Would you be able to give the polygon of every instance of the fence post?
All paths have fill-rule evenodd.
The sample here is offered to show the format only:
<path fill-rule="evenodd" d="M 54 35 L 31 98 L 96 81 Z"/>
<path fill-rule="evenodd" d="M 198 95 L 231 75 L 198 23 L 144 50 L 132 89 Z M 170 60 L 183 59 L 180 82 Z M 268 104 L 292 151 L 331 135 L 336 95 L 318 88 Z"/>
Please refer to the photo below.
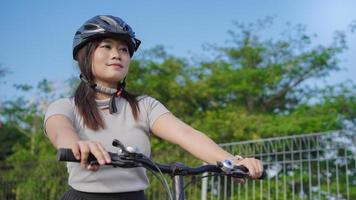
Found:
<path fill-rule="evenodd" d="M 206 178 L 202 178 L 202 185 L 201 196 L 201 200 L 207 200 L 207 196 L 208 182 L 208 177 L 204 177 Z M 207 176 L 208 174 L 209 173 L 204 173 L 203 176 Z"/>

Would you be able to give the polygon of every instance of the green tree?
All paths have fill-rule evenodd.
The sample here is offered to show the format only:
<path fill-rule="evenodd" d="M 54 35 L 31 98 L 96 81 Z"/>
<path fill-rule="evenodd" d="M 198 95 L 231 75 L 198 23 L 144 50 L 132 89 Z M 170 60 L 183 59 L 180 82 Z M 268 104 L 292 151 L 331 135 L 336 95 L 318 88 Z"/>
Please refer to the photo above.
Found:
<path fill-rule="evenodd" d="M 55 156 L 55 150 L 43 133 L 43 121 L 44 109 L 53 96 L 52 83 L 47 80 L 39 81 L 37 88 L 38 95 L 29 99 L 22 96 L 11 100 L 7 100 L 2 103 L 0 108 L 3 124 L 0 128 L 0 137 L 1 141 L 7 141 L 0 144 L 0 153 L 1 157 L 0 170 L 0 184 L 11 188 L 0 191 L 0 199 L 56 199 L 66 188 L 61 186 L 66 182 L 66 178 L 60 175 L 65 174 L 65 170 L 63 165 L 58 165 Z M 26 85 L 15 85 L 14 87 L 20 92 L 32 92 L 33 87 Z"/>
<path fill-rule="evenodd" d="M 313 36 L 308 35 L 304 27 L 300 25 L 293 26 L 289 24 L 280 38 L 263 39 L 260 33 L 272 26 L 272 20 L 268 18 L 255 24 L 244 25 L 235 22 L 236 30 L 230 31 L 231 41 L 224 47 L 212 46 L 216 54 L 212 60 L 205 60 L 193 65 L 185 59 L 175 57 L 170 55 L 160 46 L 143 55 L 132 64 L 128 82 L 128 88 L 149 94 L 160 100 L 175 114 L 198 129 L 202 130 L 219 142 L 227 142 L 232 140 L 249 139 L 281 135 L 323 131 L 344 128 L 346 119 L 349 123 L 354 124 L 355 87 L 353 83 L 330 86 L 323 88 L 310 88 L 306 82 L 325 78 L 330 74 L 340 70 L 339 55 L 347 49 L 346 32 L 336 32 L 334 39 L 330 45 L 313 45 Z"/>

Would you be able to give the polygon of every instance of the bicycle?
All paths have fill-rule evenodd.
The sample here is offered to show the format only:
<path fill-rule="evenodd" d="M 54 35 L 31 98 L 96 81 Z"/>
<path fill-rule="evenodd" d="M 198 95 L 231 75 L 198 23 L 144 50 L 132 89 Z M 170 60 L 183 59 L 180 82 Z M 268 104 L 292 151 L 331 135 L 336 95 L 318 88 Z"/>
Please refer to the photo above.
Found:
<path fill-rule="evenodd" d="M 204 165 L 196 167 L 190 167 L 178 162 L 170 164 L 160 164 L 155 162 L 148 157 L 140 153 L 137 148 L 128 146 L 127 148 L 118 140 L 114 139 L 112 145 L 118 148 L 118 153 L 108 152 L 111 158 L 111 163 L 107 164 L 116 167 L 126 168 L 143 167 L 152 172 L 162 183 L 166 190 L 170 200 L 184 200 L 185 198 L 184 191 L 187 185 L 184 186 L 183 176 L 192 175 L 196 175 L 206 173 L 213 173 L 213 175 L 229 176 L 235 178 L 249 178 L 248 170 L 243 166 L 235 166 L 231 160 L 225 160 L 214 165 Z M 60 148 L 58 151 L 58 161 L 79 162 L 74 156 L 71 149 Z M 173 192 L 171 192 L 163 173 L 171 175 Z M 91 164 L 99 164 L 93 154 L 90 154 L 87 161 Z M 259 179 L 264 179 L 266 175 L 265 169 L 263 173 Z M 159 173 L 160 177 L 158 176 L 157 172 Z"/>

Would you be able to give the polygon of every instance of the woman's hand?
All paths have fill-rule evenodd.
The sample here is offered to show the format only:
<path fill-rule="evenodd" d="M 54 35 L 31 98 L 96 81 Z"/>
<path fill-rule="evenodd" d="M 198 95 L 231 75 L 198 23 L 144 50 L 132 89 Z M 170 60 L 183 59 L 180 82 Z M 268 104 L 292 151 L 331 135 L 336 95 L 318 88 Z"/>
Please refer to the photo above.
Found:
<path fill-rule="evenodd" d="M 100 165 L 104 165 L 111 162 L 111 160 L 109 154 L 99 142 L 91 141 L 81 141 L 81 140 L 73 144 L 71 148 L 74 155 L 77 160 L 80 160 L 81 166 L 81 167 L 91 171 L 96 171 L 99 169 Z M 97 160 L 99 164 L 99 165 L 91 165 L 88 161 L 88 157 L 90 153 L 94 155 L 94 156 Z"/>
<path fill-rule="evenodd" d="M 257 179 L 261 177 L 263 173 L 263 166 L 261 161 L 257 159 L 253 158 L 241 158 L 243 159 L 236 160 L 235 163 L 237 165 L 243 166 L 247 168 L 249 172 L 251 180 L 252 179 Z M 245 180 L 243 179 L 238 179 L 237 181 L 241 183 L 245 183 Z"/>

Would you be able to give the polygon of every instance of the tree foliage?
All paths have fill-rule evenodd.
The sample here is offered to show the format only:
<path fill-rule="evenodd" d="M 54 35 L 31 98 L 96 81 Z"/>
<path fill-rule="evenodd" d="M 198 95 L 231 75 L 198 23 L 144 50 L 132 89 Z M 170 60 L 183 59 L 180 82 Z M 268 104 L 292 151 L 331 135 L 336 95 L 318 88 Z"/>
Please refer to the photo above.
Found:
<path fill-rule="evenodd" d="M 194 65 L 190 64 L 188 60 L 168 55 L 161 47 L 153 50 L 147 56 L 143 55 L 141 59 L 134 62 L 131 67 L 128 85 L 130 89 L 152 95 L 161 101 L 176 115 L 196 128 L 205 132 L 219 142 L 227 142 L 232 140 L 249 139 L 299 133 L 324 131 L 345 128 L 345 120 L 354 125 L 355 117 L 353 106 L 355 102 L 355 87 L 353 83 L 330 86 L 323 88 L 311 88 L 306 82 L 324 78 L 340 69 L 339 56 L 347 47 L 345 40 L 346 35 L 341 32 L 337 32 L 333 41 L 330 45 L 313 45 L 312 39 L 301 25 L 294 26 L 288 25 L 288 29 L 282 33 L 282 38 L 262 39 L 258 31 L 269 27 L 267 20 L 254 24 L 247 25 L 235 23 L 237 31 L 230 31 L 231 39 L 227 46 L 221 47 L 213 46 L 217 54 L 214 59 L 202 61 Z"/>

